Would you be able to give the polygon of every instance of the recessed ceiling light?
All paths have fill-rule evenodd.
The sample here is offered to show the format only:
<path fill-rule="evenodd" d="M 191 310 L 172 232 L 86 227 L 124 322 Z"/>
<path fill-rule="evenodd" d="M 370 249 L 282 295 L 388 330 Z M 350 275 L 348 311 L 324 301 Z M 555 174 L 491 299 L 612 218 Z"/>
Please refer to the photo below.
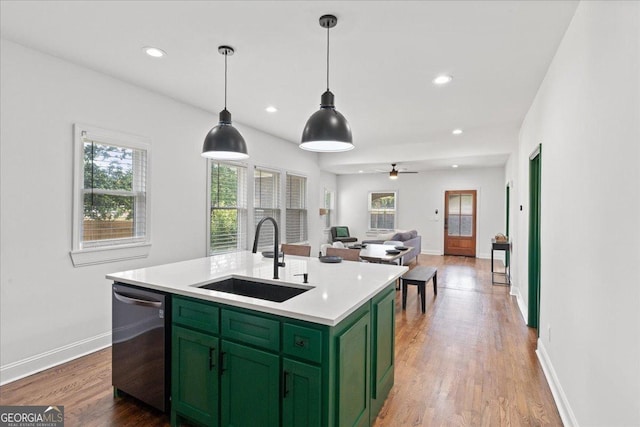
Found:
<path fill-rule="evenodd" d="M 147 47 L 143 47 L 143 51 L 148 55 L 155 58 L 160 58 L 166 56 L 166 52 L 161 49 L 155 47 L 145 46 Z"/>
<path fill-rule="evenodd" d="M 266 111 L 270 113 L 274 113 L 278 111 L 279 110 L 275 107 L 270 105 L 271 106 L 266 107 L 265 110 Z"/>
<path fill-rule="evenodd" d="M 447 84 L 451 82 L 453 78 L 451 76 L 447 75 L 438 75 L 433 81 L 434 84 L 439 85 L 443 85 Z"/>
<path fill-rule="evenodd" d="M 363 173 L 364 171 L 363 170 L 359 170 L 358 173 Z"/>
<path fill-rule="evenodd" d="M 460 166 L 456 164 L 454 164 L 450 167 L 454 168 L 458 168 Z"/>
<path fill-rule="evenodd" d="M 454 129 L 452 132 L 453 135 L 459 135 L 463 133 L 463 130 L 461 129 Z"/>

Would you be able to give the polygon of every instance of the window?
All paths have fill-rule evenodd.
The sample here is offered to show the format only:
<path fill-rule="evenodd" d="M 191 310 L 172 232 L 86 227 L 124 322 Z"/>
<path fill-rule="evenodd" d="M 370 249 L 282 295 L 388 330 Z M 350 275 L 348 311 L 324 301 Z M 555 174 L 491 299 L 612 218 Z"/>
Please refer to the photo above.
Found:
<path fill-rule="evenodd" d="M 247 249 L 247 232 L 248 228 L 247 211 L 247 170 L 246 166 L 238 164 L 210 161 L 210 193 L 209 254 L 216 254 Z"/>
<path fill-rule="evenodd" d="M 373 230 L 390 230 L 395 229 L 396 214 L 397 196 L 397 192 L 371 192 L 369 195 L 369 228 Z"/>
<path fill-rule="evenodd" d="M 75 266 L 87 265 L 147 256 L 149 247 L 148 170 L 149 146 L 146 138 L 80 125 L 75 125 L 74 221 L 72 259 Z"/>
<path fill-rule="evenodd" d="M 325 229 L 330 229 L 333 215 L 334 203 L 334 193 L 326 188 L 324 191 L 324 201 L 323 205 L 325 210 L 324 223 Z"/>
<path fill-rule="evenodd" d="M 281 223 L 280 194 L 280 173 L 275 171 L 260 168 L 256 167 L 254 171 L 254 227 L 264 218 L 269 216 L 274 218 L 279 224 Z M 269 221 L 262 226 L 258 246 L 259 250 L 269 249 L 273 250 L 274 232 L 274 227 Z"/>
<path fill-rule="evenodd" d="M 286 179 L 286 243 L 293 243 L 306 242 L 308 238 L 307 227 L 306 190 L 306 178 L 295 175 L 287 174 Z"/>

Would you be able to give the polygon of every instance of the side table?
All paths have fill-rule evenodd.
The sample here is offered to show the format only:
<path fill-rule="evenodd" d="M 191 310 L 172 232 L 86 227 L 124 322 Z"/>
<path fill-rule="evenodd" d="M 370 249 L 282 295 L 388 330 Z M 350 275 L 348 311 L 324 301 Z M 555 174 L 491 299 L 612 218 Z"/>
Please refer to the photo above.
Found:
<path fill-rule="evenodd" d="M 508 261 L 508 253 L 510 252 L 511 246 L 510 241 L 502 242 L 498 242 L 494 239 L 492 239 L 491 256 L 491 263 L 492 285 L 501 285 L 510 286 L 510 267 Z M 504 272 L 494 272 L 494 251 L 505 251 L 505 265 Z M 504 281 L 495 281 L 495 275 L 504 276 Z"/>

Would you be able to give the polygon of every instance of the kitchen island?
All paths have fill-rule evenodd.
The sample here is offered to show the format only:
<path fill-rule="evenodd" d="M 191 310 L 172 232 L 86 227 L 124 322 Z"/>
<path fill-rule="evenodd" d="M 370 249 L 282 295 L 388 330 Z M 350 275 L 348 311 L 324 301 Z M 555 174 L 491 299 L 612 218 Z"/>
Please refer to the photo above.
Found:
<path fill-rule="evenodd" d="M 371 426 L 393 384 L 395 281 L 408 267 L 352 262 L 325 265 L 316 258 L 286 256 L 286 266 L 279 269 L 280 280 L 273 280 L 273 260 L 245 251 L 111 274 L 106 277 L 117 282 L 165 292 L 172 295 L 171 425 L 178 425 L 182 421 L 205 425 L 316 426 Z M 283 285 L 299 289 L 302 293 L 280 302 L 206 289 L 201 286 L 230 279 L 243 280 L 249 283 Z M 305 272 L 309 283 L 302 283 Z"/>

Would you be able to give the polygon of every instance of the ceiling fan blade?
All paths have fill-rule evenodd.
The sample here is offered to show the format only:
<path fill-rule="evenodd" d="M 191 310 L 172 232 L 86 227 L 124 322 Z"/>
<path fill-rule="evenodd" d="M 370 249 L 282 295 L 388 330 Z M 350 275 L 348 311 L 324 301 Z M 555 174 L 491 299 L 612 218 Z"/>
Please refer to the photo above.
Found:
<path fill-rule="evenodd" d="M 420 172 L 415 171 L 398 171 L 398 173 L 405 174 L 416 174 Z"/>

